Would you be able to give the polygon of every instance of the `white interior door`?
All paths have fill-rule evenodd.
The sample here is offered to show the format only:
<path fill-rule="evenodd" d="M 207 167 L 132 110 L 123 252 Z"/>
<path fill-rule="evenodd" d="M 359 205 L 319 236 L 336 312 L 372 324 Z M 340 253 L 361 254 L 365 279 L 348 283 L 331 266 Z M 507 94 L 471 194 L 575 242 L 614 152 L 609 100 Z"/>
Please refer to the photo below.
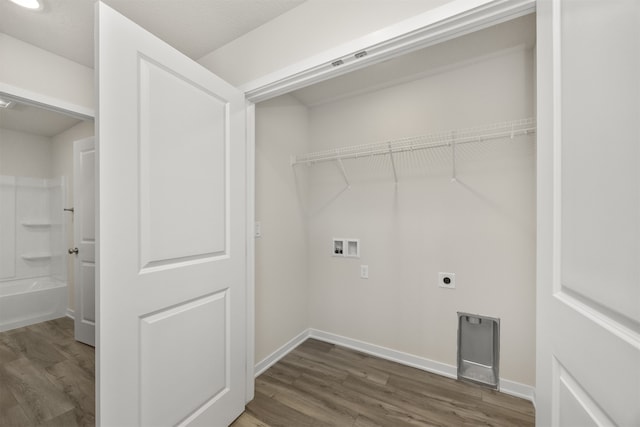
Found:
<path fill-rule="evenodd" d="M 98 422 L 105 426 L 132 426 L 191 425 L 226 426 L 243 411 L 245 400 L 245 291 L 246 236 L 245 107 L 243 94 L 101 2 L 98 6 L 98 171 L 99 182 L 98 287 Z"/>
<path fill-rule="evenodd" d="M 74 244 L 76 251 L 74 263 L 75 326 L 75 339 L 89 345 L 95 346 L 95 230 L 95 146 L 94 137 L 75 141 L 73 147 L 74 186 L 73 190 L 74 200 Z"/>
<path fill-rule="evenodd" d="M 538 37 L 538 271 L 536 421 L 539 426 L 640 426 L 640 2 L 633 0 L 590 1 L 578 0 L 544 0 L 537 3 Z"/>

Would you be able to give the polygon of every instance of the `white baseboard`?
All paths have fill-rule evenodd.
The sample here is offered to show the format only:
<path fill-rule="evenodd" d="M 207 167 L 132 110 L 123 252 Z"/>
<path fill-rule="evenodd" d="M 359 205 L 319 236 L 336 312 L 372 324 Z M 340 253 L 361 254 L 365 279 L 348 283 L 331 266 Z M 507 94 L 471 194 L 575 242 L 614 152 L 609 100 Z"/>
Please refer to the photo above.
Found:
<path fill-rule="evenodd" d="M 66 316 L 72 319 L 73 320 L 75 320 L 75 314 L 74 310 L 68 308 L 66 311 Z"/>
<path fill-rule="evenodd" d="M 525 399 L 531 401 L 535 409 L 535 388 L 531 386 L 513 381 L 500 378 L 500 387 L 499 391 L 513 396 Z"/>
<path fill-rule="evenodd" d="M 371 355 L 450 378 L 457 378 L 457 367 L 403 352 L 319 330 L 310 328 L 299 334 L 255 366 L 256 377 L 258 376 L 308 338 L 312 338 L 329 343 L 335 344 Z M 529 400 L 535 405 L 535 388 L 531 386 L 505 379 L 500 379 L 500 392 Z"/>
<path fill-rule="evenodd" d="M 289 353 L 306 340 L 309 336 L 309 329 L 306 329 L 275 351 L 255 365 L 255 377 L 257 377 Z"/>
<path fill-rule="evenodd" d="M 441 375 L 450 378 L 457 378 L 457 369 L 453 366 L 395 350 L 353 339 L 322 331 L 310 329 L 310 337 L 323 341 L 349 348 L 357 351 L 416 368 Z"/>

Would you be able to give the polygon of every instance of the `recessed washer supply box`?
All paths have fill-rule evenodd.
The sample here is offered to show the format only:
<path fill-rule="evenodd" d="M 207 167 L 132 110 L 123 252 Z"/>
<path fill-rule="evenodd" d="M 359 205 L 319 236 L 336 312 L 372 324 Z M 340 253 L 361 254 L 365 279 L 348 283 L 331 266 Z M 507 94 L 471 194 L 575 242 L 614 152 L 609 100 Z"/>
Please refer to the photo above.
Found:
<path fill-rule="evenodd" d="M 338 257 L 343 257 L 360 258 L 360 244 L 359 239 L 343 238 L 333 238 L 332 255 Z"/>

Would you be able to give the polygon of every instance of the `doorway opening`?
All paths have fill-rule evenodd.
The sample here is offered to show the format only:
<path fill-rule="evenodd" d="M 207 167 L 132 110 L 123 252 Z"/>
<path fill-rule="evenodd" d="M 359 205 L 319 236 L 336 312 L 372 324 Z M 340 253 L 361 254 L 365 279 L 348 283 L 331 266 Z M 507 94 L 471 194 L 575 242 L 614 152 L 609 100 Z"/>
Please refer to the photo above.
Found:
<path fill-rule="evenodd" d="M 74 180 L 83 179 L 74 175 L 74 142 L 94 135 L 93 119 L 63 113 L 55 109 L 5 94 L 0 95 L 10 105 L 0 110 L 0 243 L 0 348 L 3 354 L 0 376 L 9 393 L 11 403 L 2 409 L 8 425 L 34 425 L 49 422 L 62 425 L 76 421 L 91 424 L 95 422 L 95 359 L 94 342 L 80 338 L 84 343 L 78 341 L 74 331 L 74 319 L 86 302 L 91 304 L 83 310 L 95 310 L 90 298 L 83 303 L 76 296 L 76 288 L 88 289 L 77 276 L 77 246 L 74 242 L 74 227 L 77 214 L 93 218 L 93 210 L 86 212 L 87 208 L 94 205 L 95 200 L 74 200 Z"/>

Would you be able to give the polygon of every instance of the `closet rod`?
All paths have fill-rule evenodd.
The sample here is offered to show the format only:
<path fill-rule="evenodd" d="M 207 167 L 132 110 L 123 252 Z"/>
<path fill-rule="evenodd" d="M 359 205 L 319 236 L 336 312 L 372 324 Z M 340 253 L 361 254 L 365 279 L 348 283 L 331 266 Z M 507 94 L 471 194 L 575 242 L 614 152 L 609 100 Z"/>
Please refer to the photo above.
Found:
<path fill-rule="evenodd" d="M 522 119 L 497 123 L 481 127 L 458 130 L 454 130 L 384 142 L 345 147 L 293 156 L 291 162 L 292 166 L 303 164 L 311 164 L 319 162 L 333 161 L 379 155 L 391 155 L 408 151 L 445 147 L 450 147 L 454 142 L 456 146 L 463 144 L 506 138 L 508 137 L 512 139 L 516 136 L 532 134 L 536 132 L 536 123 L 534 118 Z"/>

